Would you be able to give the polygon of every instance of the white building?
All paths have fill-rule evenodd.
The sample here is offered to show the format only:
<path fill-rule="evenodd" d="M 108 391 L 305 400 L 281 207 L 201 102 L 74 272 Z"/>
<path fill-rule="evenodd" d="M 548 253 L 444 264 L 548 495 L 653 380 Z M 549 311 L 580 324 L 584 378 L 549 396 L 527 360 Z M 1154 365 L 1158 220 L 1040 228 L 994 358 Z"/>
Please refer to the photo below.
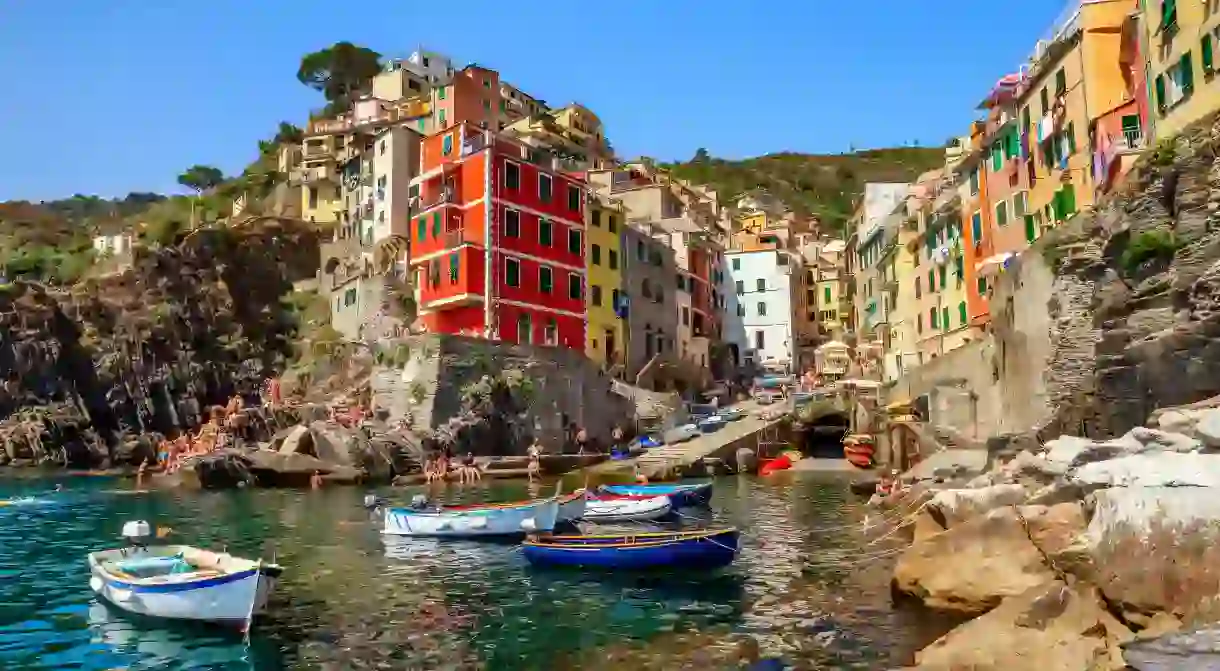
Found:
<path fill-rule="evenodd" d="M 788 252 L 780 250 L 762 250 L 758 251 L 725 253 L 729 290 L 726 297 L 723 336 L 733 351 L 738 365 L 748 366 L 789 367 L 795 364 L 796 343 L 793 328 L 792 272 L 800 272 L 800 265 Z"/>
<path fill-rule="evenodd" d="M 130 252 L 132 248 L 134 239 L 132 235 L 128 233 L 121 233 L 113 235 L 99 235 L 94 237 L 92 242 L 94 250 L 101 256 L 118 256 L 126 254 Z"/>
<path fill-rule="evenodd" d="M 403 126 L 394 126 L 382 130 L 376 136 L 372 147 L 373 211 L 372 243 L 376 244 L 392 236 L 409 237 L 409 226 L 412 213 L 420 211 L 419 203 L 411 199 L 410 182 L 417 174 L 420 164 L 420 151 L 422 136 L 414 130 Z"/>

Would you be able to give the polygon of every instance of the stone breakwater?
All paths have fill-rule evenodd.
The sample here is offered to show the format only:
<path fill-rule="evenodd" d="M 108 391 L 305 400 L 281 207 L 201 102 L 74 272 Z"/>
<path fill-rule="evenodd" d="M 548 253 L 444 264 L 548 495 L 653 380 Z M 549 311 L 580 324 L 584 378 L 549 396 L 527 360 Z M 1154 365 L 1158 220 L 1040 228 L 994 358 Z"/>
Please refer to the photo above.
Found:
<path fill-rule="evenodd" d="M 1043 445 L 995 457 L 993 466 L 983 474 L 941 473 L 878 502 L 885 507 L 917 511 L 908 519 L 914 542 L 898 557 L 893 576 L 893 591 L 935 609 L 973 617 L 918 653 L 915 668 L 926 670 L 976 669 L 1205 669 L 1220 660 L 1220 636 L 1206 626 L 1220 618 L 1220 473 L 1220 406 L 1219 399 L 1157 412 L 1148 423 L 1112 440 L 1098 441 L 1065 435 Z"/>

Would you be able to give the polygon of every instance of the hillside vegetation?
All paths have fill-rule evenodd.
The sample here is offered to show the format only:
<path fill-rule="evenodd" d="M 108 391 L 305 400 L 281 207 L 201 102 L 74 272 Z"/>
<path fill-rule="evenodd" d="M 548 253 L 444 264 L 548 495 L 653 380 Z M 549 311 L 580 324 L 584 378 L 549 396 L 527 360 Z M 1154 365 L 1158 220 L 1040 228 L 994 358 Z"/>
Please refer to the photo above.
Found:
<path fill-rule="evenodd" d="M 678 177 L 717 188 L 723 202 L 730 200 L 752 189 L 761 188 L 780 199 L 799 214 L 820 216 L 825 229 L 840 231 L 851 215 L 853 199 L 861 195 L 865 182 L 909 182 L 923 172 L 943 166 L 944 148 L 904 147 L 866 150 L 838 155 L 779 153 L 737 161 L 714 158 L 701 148 L 690 161 L 660 165 Z"/>

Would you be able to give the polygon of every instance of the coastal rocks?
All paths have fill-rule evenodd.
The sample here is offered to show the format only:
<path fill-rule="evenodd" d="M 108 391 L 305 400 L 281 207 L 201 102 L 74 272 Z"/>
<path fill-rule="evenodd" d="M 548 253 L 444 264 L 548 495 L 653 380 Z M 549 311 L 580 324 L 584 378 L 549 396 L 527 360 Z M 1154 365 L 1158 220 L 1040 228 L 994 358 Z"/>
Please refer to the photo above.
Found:
<path fill-rule="evenodd" d="M 1178 633 L 1170 633 L 1154 638 L 1129 642 L 1123 645 L 1123 654 L 1128 665 L 1137 671 L 1213 671 L 1220 668 L 1220 627 L 1209 627 Z"/>
<path fill-rule="evenodd" d="M 1086 488 L 1121 487 L 1168 487 L 1172 486 L 1207 487 L 1220 487 L 1220 455 L 1162 452 L 1155 454 L 1138 454 L 1086 464 L 1074 470 L 1068 477 L 1069 481 Z"/>
<path fill-rule="evenodd" d="M 324 481 L 340 484 L 354 484 L 364 480 L 364 473 L 357 468 L 323 461 L 309 454 L 258 449 L 254 450 L 227 449 L 192 458 L 185 463 L 183 468 L 194 473 L 199 485 L 206 489 L 225 489 L 249 486 L 282 487 L 308 487 L 315 472 L 321 474 Z"/>
<path fill-rule="evenodd" d="M 963 521 L 977 516 L 999 507 L 1013 505 L 1024 501 L 1029 494 L 1023 486 L 1016 484 L 998 484 L 976 489 L 949 489 L 936 492 L 926 504 L 934 516 L 940 519 L 943 527 L 949 528 Z"/>
<path fill-rule="evenodd" d="M 1033 543 L 1020 514 L 1013 506 L 994 510 L 947 529 L 944 533 L 916 542 L 901 555 L 894 570 L 893 584 L 897 591 L 919 598 L 928 607 L 967 614 L 982 614 L 997 606 L 1005 597 L 1014 596 L 1057 577 L 1046 564 L 1044 555 Z"/>
<path fill-rule="evenodd" d="M 1132 633 L 1108 612 L 1095 590 L 1068 586 L 1060 580 L 1048 580 L 1007 598 L 994 610 L 955 629 L 917 654 L 917 669 L 925 671 L 953 671 L 961 669 L 1006 671 L 1017 668 L 1047 671 L 1072 671 L 1114 669 L 1124 668 L 1118 645 L 1132 639 Z"/>

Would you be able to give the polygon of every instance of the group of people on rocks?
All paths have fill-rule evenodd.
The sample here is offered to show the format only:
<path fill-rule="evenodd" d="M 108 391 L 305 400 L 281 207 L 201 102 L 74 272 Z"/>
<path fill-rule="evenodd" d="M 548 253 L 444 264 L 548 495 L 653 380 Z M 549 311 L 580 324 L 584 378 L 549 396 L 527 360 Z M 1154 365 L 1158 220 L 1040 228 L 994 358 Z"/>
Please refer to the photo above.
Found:
<path fill-rule="evenodd" d="M 448 449 L 444 449 L 434 457 L 425 461 L 423 471 L 426 483 L 445 482 L 451 473 L 457 475 L 459 483 L 475 482 L 482 479 L 482 469 L 478 466 L 472 453 L 468 452 L 457 462 L 452 458 Z"/>
<path fill-rule="evenodd" d="M 176 436 L 162 440 L 157 449 L 157 466 L 167 474 L 176 472 L 187 459 L 227 447 L 234 435 L 239 435 L 246 427 L 246 418 L 243 412 L 244 402 L 239 395 L 234 395 L 226 406 L 212 406 L 208 412 L 208 420 L 195 433 L 183 432 Z"/>

